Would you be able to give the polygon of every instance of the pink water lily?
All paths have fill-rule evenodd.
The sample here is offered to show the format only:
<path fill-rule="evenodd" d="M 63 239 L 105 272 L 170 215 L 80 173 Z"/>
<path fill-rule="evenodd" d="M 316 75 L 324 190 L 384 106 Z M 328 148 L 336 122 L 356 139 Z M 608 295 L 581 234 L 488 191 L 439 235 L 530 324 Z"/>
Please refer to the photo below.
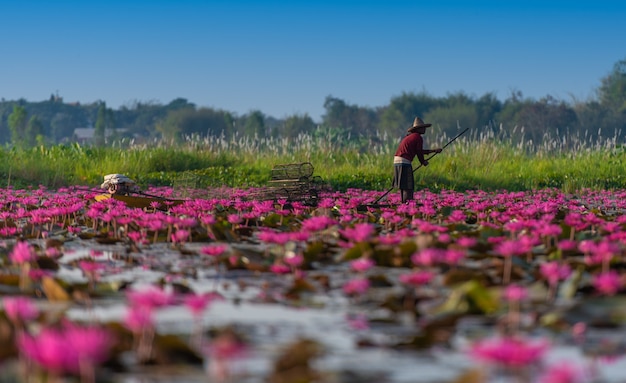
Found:
<path fill-rule="evenodd" d="M 136 343 L 128 356 L 137 363 L 157 363 L 162 354 L 150 353 L 152 340 L 159 339 L 161 328 L 155 325 L 161 308 L 189 310 L 195 324 L 213 320 L 211 315 L 204 315 L 210 303 L 206 296 L 185 291 L 207 286 L 222 290 L 245 306 L 249 291 L 259 287 L 267 302 L 286 301 L 291 288 L 312 285 L 311 295 L 342 293 L 349 297 L 349 312 L 383 306 L 394 319 L 399 291 L 403 299 L 417 297 L 418 321 L 419 331 L 438 321 L 436 310 L 480 316 L 485 307 L 494 307 L 497 315 L 486 317 L 488 324 L 496 319 L 499 326 L 488 330 L 503 330 L 508 335 L 477 342 L 473 351 L 479 360 L 524 377 L 522 368 L 530 368 L 533 381 L 562 383 L 575 378 L 565 369 L 546 364 L 543 344 L 524 337 L 527 327 L 508 325 L 524 317 L 533 333 L 542 333 L 543 321 L 535 320 L 551 301 L 537 302 L 536 288 L 547 284 L 551 292 L 571 274 L 573 264 L 582 277 L 569 279 L 577 293 L 573 301 L 586 294 L 613 295 L 622 292 L 624 276 L 621 265 L 626 247 L 626 191 L 582 191 L 573 196 L 554 189 L 528 192 L 443 191 L 436 193 L 425 190 L 416 191 L 416 201 L 398 206 L 370 207 L 365 215 L 356 207 L 383 194 L 353 189 L 321 195 L 316 208 L 293 201 L 254 201 L 253 194 L 244 191 L 220 192 L 220 198 L 194 197 L 179 206 L 168 205 L 169 210 L 132 209 L 116 202 L 94 203 L 87 192 L 79 192 L 88 201 L 70 202 L 68 198 L 50 198 L 46 190 L 32 190 L 29 197 L 0 189 L 6 211 L 0 211 L 0 235 L 13 236 L 18 232 L 21 238 L 4 238 L 5 260 L 17 267 L 7 267 L 3 277 L 8 293 L 14 286 L 14 268 L 27 269 L 24 297 L 52 300 L 41 291 L 71 292 L 68 299 L 90 308 L 100 306 L 99 295 L 85 296 L 82 284 L 64 279 L 76 264 L 87 275 L 113 277 L 111 283 L 103 285 L 102 294 L 127 298 L 127 314 L 118 320 L 134 334 Z M 45 328 L 66 336 L 65 324 L 47 328 L 51 315 L 14 307 L 7 296 L 3 301 L 11 333 L 8 342 L 18 344 L 19 332 L 29 331 L 19 345 L 31 346 Z M 42 367 L 34 358 L 24 359 L 36 370 L 45 370 L 52 380 L 55 374 L 74 374 L 62 355 L 50 355 L 43 351 L 50 367 Z M 190 331 L 189 343 L 197 352 L 208 349 L 195 335 L 209 333 Z M 571 335 L 580 342 L 587 324 L 580 322 L 571 327 Z M 220 274 L 206 273 L 207 259 L 219 260 Z M 83 244 L 88 244 L 90 260 L 72 258 Z M 148 272 L 149 287 L 141 288 L 135 272 Z M 49 345 L 42 349 L 55 349 L 55 334 L 42 336 Z M 185 243 L 194 240 L 184 250 L 167 246 L 164 242 Z M 29 242 L 32 248 L 21 256 L 11 254 Z M 368 330 L 367 318 L 349 324 Z M 505 272 L 513 260 L 519 262 L 512 274 Z M 501 269 L 503 261 L 506 269 L 501 279 L 493 271 Z M 310 301 L 296 301 L 298 311 Z M 395 194 L 388 199 L 389 204 L 400 202 Z M 436 332 L 436 340 L 445 335 L 448 329 Z M 96 351 L 76 342 L 88 354 Z M 229 353 L 229 344 L 225 341 L 224 356 Z M 557 318 L 562 325 L 572 318 Z M 367 295 L 375 281 L 377 290 Z M 219 359 L 220 351 L 207 357 Z M 500 306 L 508 308 L 507 314 L 498 310 Z M 405 294 L 417 288 L 420 294 Z M 47 302 L 37 306 L 47 310 Z M 246 230 L 231 230 L 244 225 Z M 307 273 L 300 270 L 306 263 Z M 18 322 L 29 322 L 18 328 Z M 374 331 L 387 331 L 376 326 Z"/>
<path fill-rule="evenodd" d="M 470 351 L 471 356 L 481 361 L 506 367 L 526 367 L 540 362 L 547 351 L 548 351 L 549 345 L 547 341 L 542 339 L 537 340 L 533 340 L 517 337 L 495 337 L 476 342 L 471 346 Z"/>
<path fill-rule="evenodd" d="M 503 297 L 504 299 L 511 302 L 519 302 L 525 300 L 528 296 L 528 289 L 523 286 L 512 284 L 504 288 Z"/>
<path fill-rule="evenodd" d="M 213 257 L 217 257 L 221 255 L 227 250 L 228 246 L 225 244 L 211 244 L 213 245 L 204 246 L 200 249 L 200 253 L 204 255 L 207 255 Z"/>
<path fill-rule="evenodd" d="M 32 246 L 28 242 L 22 241 L 18 241 L 15 245 L 11 251 L 9 257 L 12 262 L 19 265 L 30 262 L 34 260 L 36 256 L 35 252 Z"/>
<path fill-rule="evenodd" d="M 584 383 L 592 380 L 590 374 L 583 369 L 580 364 L 570 361 L 564 360 L 548 365 L 539 378 L 538 383 Z"/>
<path fill-rule="evenodd" d="M 606 272 L 603 272 L 593 277 L 592 283 L 596 290 L 600 293 L 604 295 L 615 295 L 623 286 L 622 277 L 615 271 L 611 270 Z"/>
<path fill-rule="evenodd" d="M 155 286 L 149 286 L 142 289 L 135 290 L 131 290 L 126 293 L 126 296 L 131 307 L 150 311 L 153 309 L 163 307 L 171 304 L 174 302 L 174 298 L 171 293 L 167 292 L 160 288 Z"/>
<path fill-rule="evenodd" d="M 365 242 L 371 239 L 375 229 L 374 226 L 368 223 L 360 223 L 351 228 L 347 228 L 343 230 L 340 230 L 340 233 L 348 240 L 355 243 L 361 242 Z"/>
<path fill-rule="evenodd" d="M 21 334 L 18 340 L 18 346 L 25 357 L 35 363 L 43 369 L 57 375 L 72 373 L 81 375 L 85 382 L 94 381 L 94 371 L 97 366 L 105 361 L 115 341 L 107 330 L 99 327 L 87 327 L 70 324 L 60 328 L 44 328 L 38 335 Z"/>
<path fill-rule="evenodd" d="M 351 269 L 358 272 L 364 272 L 370 269 L 374 266 L 375 266 L 375 262 L 372 259 L 368 258 L 358 258 L 358 259 L 351 261 L 350 264 Z"/>
<path fill-rule="evenodd" d="M 370 281 L 366 278 L 354 278 L 345 283 L 343 287 L 343 291 L 348 295 L 359 295 L 365 293 L 369 289 L 370 285 Z"/>
<path fill-rule="evenodd" d="M 26 322 L 34 319 L 38 317 L 39 311 L 31 299 L 23 297 L 4 297 L 2 300 L 4 310 L 8 318 L 14 323 L 19 322 Z"/>
<path fill-rule="evenodd" d="M 426 271 L 416 271 L 406 274 L 402 274 L 398 277 L 400 282 L 407 285 L 416 287 L 421 286 L 430 282 L 435 276 L 434 272 Z"/>

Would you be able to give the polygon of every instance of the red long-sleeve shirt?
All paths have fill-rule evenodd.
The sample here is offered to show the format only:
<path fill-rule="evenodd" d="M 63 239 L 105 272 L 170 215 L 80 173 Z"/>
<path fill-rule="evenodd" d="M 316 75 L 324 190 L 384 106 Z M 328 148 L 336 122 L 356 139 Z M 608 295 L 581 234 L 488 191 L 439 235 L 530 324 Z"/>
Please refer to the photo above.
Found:
<path fill-rule="evenodd" d="M 422 164 L 425 160 L 424 155 L 426 153 L 423 148 L 423 139 L 420 133 L 411 133 L 404 137 L 400 143 L 396 152 L 395 155 L 396 156 L 402 157 L 412 162 L 416 155 Z"/>

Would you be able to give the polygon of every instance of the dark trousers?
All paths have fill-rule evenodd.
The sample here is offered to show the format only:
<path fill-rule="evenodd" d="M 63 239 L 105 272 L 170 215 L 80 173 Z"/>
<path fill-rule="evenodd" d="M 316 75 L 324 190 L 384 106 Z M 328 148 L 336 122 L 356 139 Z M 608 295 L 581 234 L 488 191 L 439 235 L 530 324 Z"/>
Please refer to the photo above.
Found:
<path fill-rule="evenodd" d="M 410 189 L 406 189 L 402 190 L 402 188 L 400 191 L 402 203 L 404 203 L 414 199 L 414 191 Z"/>
<path fill-rule="evenodd" d="M 402 204 L 408 201 L 414 199 L 414 179 L 412 166 L 408 164 L 394 164 L 394 177 L 392 182 L 392 186 L 396 188 L 400 189 Z"/>

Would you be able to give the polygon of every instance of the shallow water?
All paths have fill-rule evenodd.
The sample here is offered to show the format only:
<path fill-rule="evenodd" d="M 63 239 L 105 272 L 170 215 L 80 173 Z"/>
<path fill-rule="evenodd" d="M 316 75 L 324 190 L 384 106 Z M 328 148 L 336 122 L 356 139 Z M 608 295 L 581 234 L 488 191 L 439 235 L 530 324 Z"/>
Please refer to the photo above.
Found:
<path fill-rule="evenodd" d="M 201 318 L 204 328 L 235 326 L 245 337 L 250 346 L 245 357 L 229 362 L 230 376 L 228 382 L 237 383 L 262 382 L 272 373 L 274 362 L 287 345 L 299 339 L 312 339 L 323 345 L 323 354 L 313 361 L 312 368 L 324 375 L 323 382 L 426 383 L 456 382 L 470 370 L 486 371 L 486 367 L 477 363 L 467 352 L 468 345 L 477 333 L 483 335 L 494 330 L 469 317 L 457 326 L 457 332 L 448 346 L 437 346 L 427 350 L 396 349 L 390 346 L 409 334 L 414 334 L 419 324 L 412 318 L 397 318 L 393 321 L 386 320 L 393 314 L 357 299 L 350 299 L 335 289 L 323 294 L 314 293 L 301 300 L 296 306 L 286 301 L 275 303 L 260 299 L 265 285 L 279 282 L 273 275 L 248 271 L 218 272 L 212 268 L 198 271 L 196 279 L 185 279 L 187 286 L 197 293 L 215 291 L 226 299 L 214 302 Z M 583 354 L 581 345 L 563 343 L 554 344 L 544 359 L 548 362 L 567 360 L 596 370 L 596 382 L 618 383 L 626 382 L 626 359 L 620 356 L 612 358 L 592 358 Z M 183 366 L 152 366 L 137 368 L 127 373 L 113 375 L 114 382 L 127 383 L 169 382 L 190 383 L 211 381 L 209 375 L 210 365 L 201 367 Z M 184 268 L 184 260 L 175 261 L 179 256 L 169 245 L 161 244 L 148 250 L 157 263 L 159 258 L 171 263 L 172 268 L 160 271 L 143 267 L 128 267 L 121 272 L 103 277 L 101 283 L 131 282 L 134 287 L 155 283 L 178 267 Z M 103 253 L 97 259 L 104 262 L 125 262 L 116 259 L 115 254 L 121 250 L 111 246 L 101 246 L 79 239 L 68 244 L 68 252 L 61 260 L 63 267 L 57 275 L 73 283 L 86 281 L 81 273 L 69 266 L 74 261 L 87 256 L 95 248 Z M 120 298 L 93 301 L 93 307 L 75 306 L 68 309 L 66 316 L 72 320 L 105 322 L 121 322 L 128 306 Z M 160 308 L 156 315 L 157 332 L 165 334 L 175 334 L 186 340 L 194 325 L 194 319 L 188 310 L 180 306 Z M 626 343 L 624 331 L 598 331 L 596 337 Z M 370 318 L 368 328 L 358 329 L 351 327 L 348 319 L 360 315 Z M 513 382 L 507 376 L 493 372 L 487 382 Z M 323 271 L 339 280 L 346 271 L 340 268 L 331 268 Z M 398 273 L 397 269 L 388 269 L 388 273 Z M 202 244 L 186 244 L 191 248 Z M 586 336 L 594 337 L 593 329 Z M 376 346 L 359 346 L 364 343 Z M 390 288 L 380 288 L 380 293 Z"/>

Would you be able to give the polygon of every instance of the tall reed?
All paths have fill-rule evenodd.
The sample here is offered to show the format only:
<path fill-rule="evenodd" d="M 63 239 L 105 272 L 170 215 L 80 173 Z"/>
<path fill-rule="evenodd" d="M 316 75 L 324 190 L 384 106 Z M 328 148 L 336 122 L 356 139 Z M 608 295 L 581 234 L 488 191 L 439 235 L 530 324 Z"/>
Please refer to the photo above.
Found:
<path fill-rule="evenodd" d="M 314 175 L 319 176 L 337 190 L 356 188 L 382 190 L 390 187 L 393 155 L 400 137 L 391 137 L 379 134 L 373 137 L 350 137 L 335 133 L 318 131 L 289 138 L 235 136 L 228 138 L 223 135 L 206 137 L 190 136 L 179 142 L 160 140 L 141 142 L 121 140 L 108 147 L 98 147 L 76 144 L 41 146 L 27 149 L 9 148 L 0 149 L 0 174 L 9 186 L 43 185 L 52 188 L 70 185 L 99 185 L 104 174 L 123 173 L 144 185 L 172 185 L 183 175 L 194 175 L 198 187 L 217 186 L 246 187 L 266 185 L 270 178 L 270 169 L 279 164 L 310 162 L 314 167 Z M 500 126 L 490 125 L 479 129 L 472 129 L 431 160 L 430 165 L 414 171 L 418 188 L 443 189 L 526 190 L 551 187 L 572 191 L 584 188 L 611 189 L 626 187 L 626 152 L 616 137 L 603 138 L 599 132 L 595 135 L 552 135 L 547 132 L 539 143 L 524 139 L 524 128 L 506 131 Z M 433 130 L 425 136 L 425 147 L 441 147 L 452 138 Z"/>

